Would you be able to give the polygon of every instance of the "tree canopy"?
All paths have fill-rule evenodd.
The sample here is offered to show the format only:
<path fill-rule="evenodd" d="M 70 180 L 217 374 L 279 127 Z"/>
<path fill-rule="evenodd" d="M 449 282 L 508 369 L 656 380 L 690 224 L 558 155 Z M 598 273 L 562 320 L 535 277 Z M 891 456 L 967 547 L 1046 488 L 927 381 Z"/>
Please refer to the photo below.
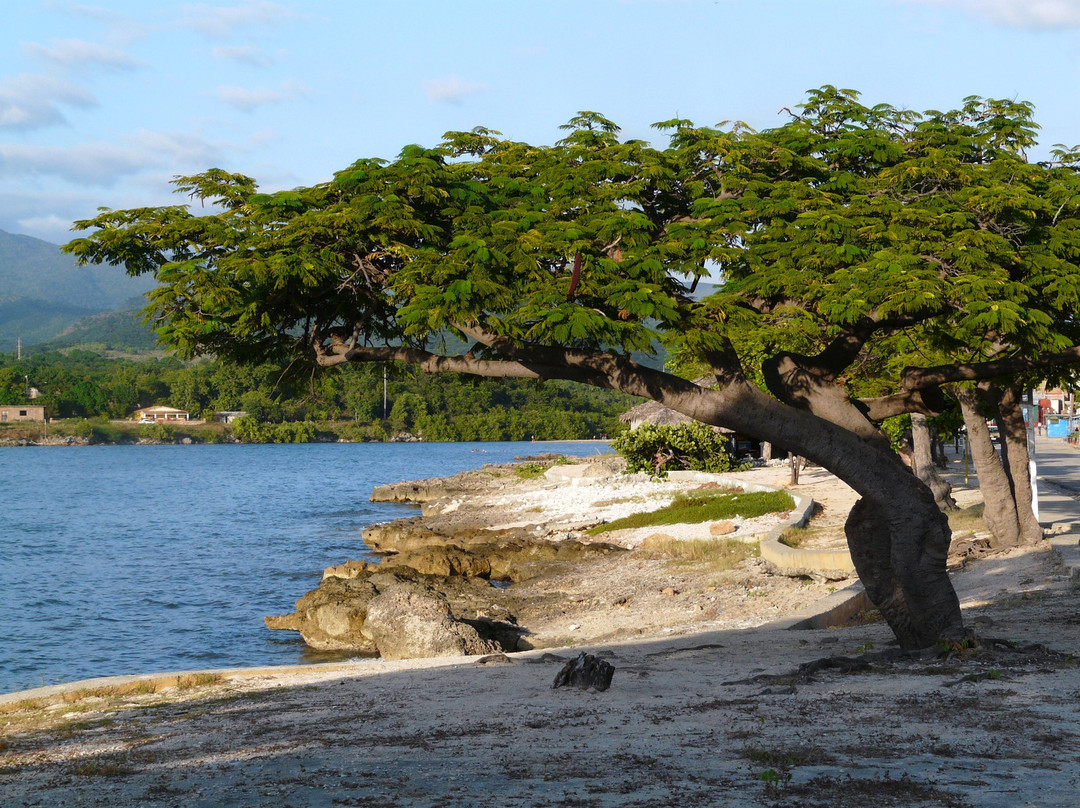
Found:
<path fill-rule="evenodd" d="M 889 415 L 940 410 L 942 386 L 1074 363 L 1080 358 L 1074 316 L 1080 283 L 1080 150 L 1059 148 L 1050 163 L 1028 161 L 1037 128 L 1026 103 L 970 97 L 957 110 L 918 112 L 862 104 L 857 93 L 828 86 L 812 91 L 783 125 L 759 133 L 738 122 L 703 128 L 681 118 L 657 124 L 667 146 L 621 139 L 616 124 L 593 111 L 577 114 L 554 147 L 513 142 L 488 129 L 448 133 L 436 147 L 407 146 L 395 161 L 361 159 L 318 186 L 260 194 L 253 179 L 215 169 L 175 180 L 177 191 L 212 206 L 209 213 L 182 206 L 102 212 L 76 226 L 92 232 L 65 247 L 84 261 L 123 264 L 131 274 L 154 273 L 159 281 L 147 311 L 163 339 L 185 355 L 212 354 L 255 360 L 288 358 L 325 367 L 356 361 L 403 360 L 434 370 L 509 377 L 570 379 L 652 398 L 704 422 L 734 428 L 796 451 L 829 468 L 863 495 L 848 521 L 849 543 L 862 580 L 903 644 L 916 647 L 965 633 L 944 564 L 949 538 L 927 489 L 899 465 L 876 421 Z M 648 368 L 633 358 L 663 346 L 684 374 Z M 720 279 L 713 294 L 698 300 L 694 288 L 703 277 Z M 687 381 L 702 365 L 716 378 L 710 386 Z M 468 341 L 466 352 L 444 351 L 447 334 Z"/>

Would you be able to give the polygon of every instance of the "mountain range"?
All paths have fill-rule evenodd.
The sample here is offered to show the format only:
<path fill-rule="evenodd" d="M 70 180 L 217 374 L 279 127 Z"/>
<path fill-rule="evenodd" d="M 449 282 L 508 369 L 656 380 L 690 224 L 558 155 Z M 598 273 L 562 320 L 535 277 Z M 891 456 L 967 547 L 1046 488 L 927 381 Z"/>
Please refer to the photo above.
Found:
<path fill-rule="evenodd" d="M 62 253 L 59 246 L 30 236 L 13 234 L 0 230 L 0 352 L 13 352 L 19 342 L 25 347 L 54 340 L 67 331 L 86 318 L 106 312 L 117 312 L 117 324 L 129 330 L 137 319 L 136 310 L 142 307 L 142 295 L 155 285 L 152 277 L 129 277 L 121 267 L 99 266 L 78 266 L 73 257 Z M 96 318 L 99 327 L 102 323 L 100 316 Z"/>

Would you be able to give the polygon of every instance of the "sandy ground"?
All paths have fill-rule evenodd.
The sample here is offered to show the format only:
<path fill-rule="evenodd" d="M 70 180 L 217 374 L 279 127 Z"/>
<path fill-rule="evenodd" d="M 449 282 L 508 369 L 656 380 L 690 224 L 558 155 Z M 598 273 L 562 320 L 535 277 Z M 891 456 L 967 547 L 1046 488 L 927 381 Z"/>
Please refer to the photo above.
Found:
<path fill-rule="evenodd" d="M 794 631 L 776 622 L 750 629 L 695 625 L 679 636 L 657 629 L 572 649 L 548 649 L 483 660 L 473 658 L 390 662 L 374 660 L 288 671 L 251 671 L 228 677 L 189 678 L 178 689 L 145 683 L 107 688 L 7 707 L 0 715 L 0 806 L 489 806 L 1075 806 L 1080 792 L 1080 660 L 1080 588 L 1048 546 L 972 562 L 953 577 L 968 620 L 984 640 L 983 649 L 917 659 L 891 659 L 892 635 L 881 622 L 839 629 Z M 580 649 L 595 653 L 615 666 L 612 687 L 603 692 L 551 688 L 558 669 Z M 805 472 L 802 481 L 825 504 L 824 517 L 846 512 L 844 485 Z M 809 671 L 800 667 L 819 659 L 858 658 L 859 664 Z M 769 621 L 767 598 L 747 597 Z M 754 472 L 782 479 L 784 470 Z"/>

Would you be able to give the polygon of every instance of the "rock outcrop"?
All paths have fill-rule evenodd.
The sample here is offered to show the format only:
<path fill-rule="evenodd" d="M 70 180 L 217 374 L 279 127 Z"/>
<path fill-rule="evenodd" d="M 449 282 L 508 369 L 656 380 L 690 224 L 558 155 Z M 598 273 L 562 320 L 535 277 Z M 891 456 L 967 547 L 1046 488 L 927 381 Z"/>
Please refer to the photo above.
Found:
<path fill-rule="evenodd" d="M 399 587 L 376 597 L 367 604 L 367 615 L 363 627 L 363 633 L 378 649 L 381 656 L 387 659 L 490 654 L 504 650 L 494 641 L 482 639 L 474 627 L 454 618 L 450 608 L 445 600 L 435 595 Z"/>

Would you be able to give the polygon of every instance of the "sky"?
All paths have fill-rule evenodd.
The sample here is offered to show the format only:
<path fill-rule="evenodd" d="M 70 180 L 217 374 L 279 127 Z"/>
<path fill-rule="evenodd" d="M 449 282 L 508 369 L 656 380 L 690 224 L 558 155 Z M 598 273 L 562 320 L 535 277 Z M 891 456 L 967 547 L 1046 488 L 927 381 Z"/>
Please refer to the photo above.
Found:
<path fill-rule="evenodd" d="M 170 178 L 216 167 L 253 176 L 265 192 L 316 184 L 363 157 L 393 158 L 407 144 L 435 145 L 444 133 L 486 126 L 512 139 L 550 145 L 561 137 L 559 127 L 581 110 L 597 111 L 621 125 L 623 135 L 664 143 L 650 124 L 678 116 L 705 126 L 738 119 L 759 130 L 779 125 L 810 89 L 827 84 L 859 90 L 864 102 L 917 110 L 958 108 L 967 95 L 1031 101 L 1042 130 L 1034 159 L 1046 158 L 1053 144 L 1080 145 L 1080 0 L 543 0 L 229 0 L 218 2 L 0 0 L 0 229 L 62 243 L 73 237 L 71 222 L 94 216 L 97 209 L 184 203 L 171 191 Z"/>

